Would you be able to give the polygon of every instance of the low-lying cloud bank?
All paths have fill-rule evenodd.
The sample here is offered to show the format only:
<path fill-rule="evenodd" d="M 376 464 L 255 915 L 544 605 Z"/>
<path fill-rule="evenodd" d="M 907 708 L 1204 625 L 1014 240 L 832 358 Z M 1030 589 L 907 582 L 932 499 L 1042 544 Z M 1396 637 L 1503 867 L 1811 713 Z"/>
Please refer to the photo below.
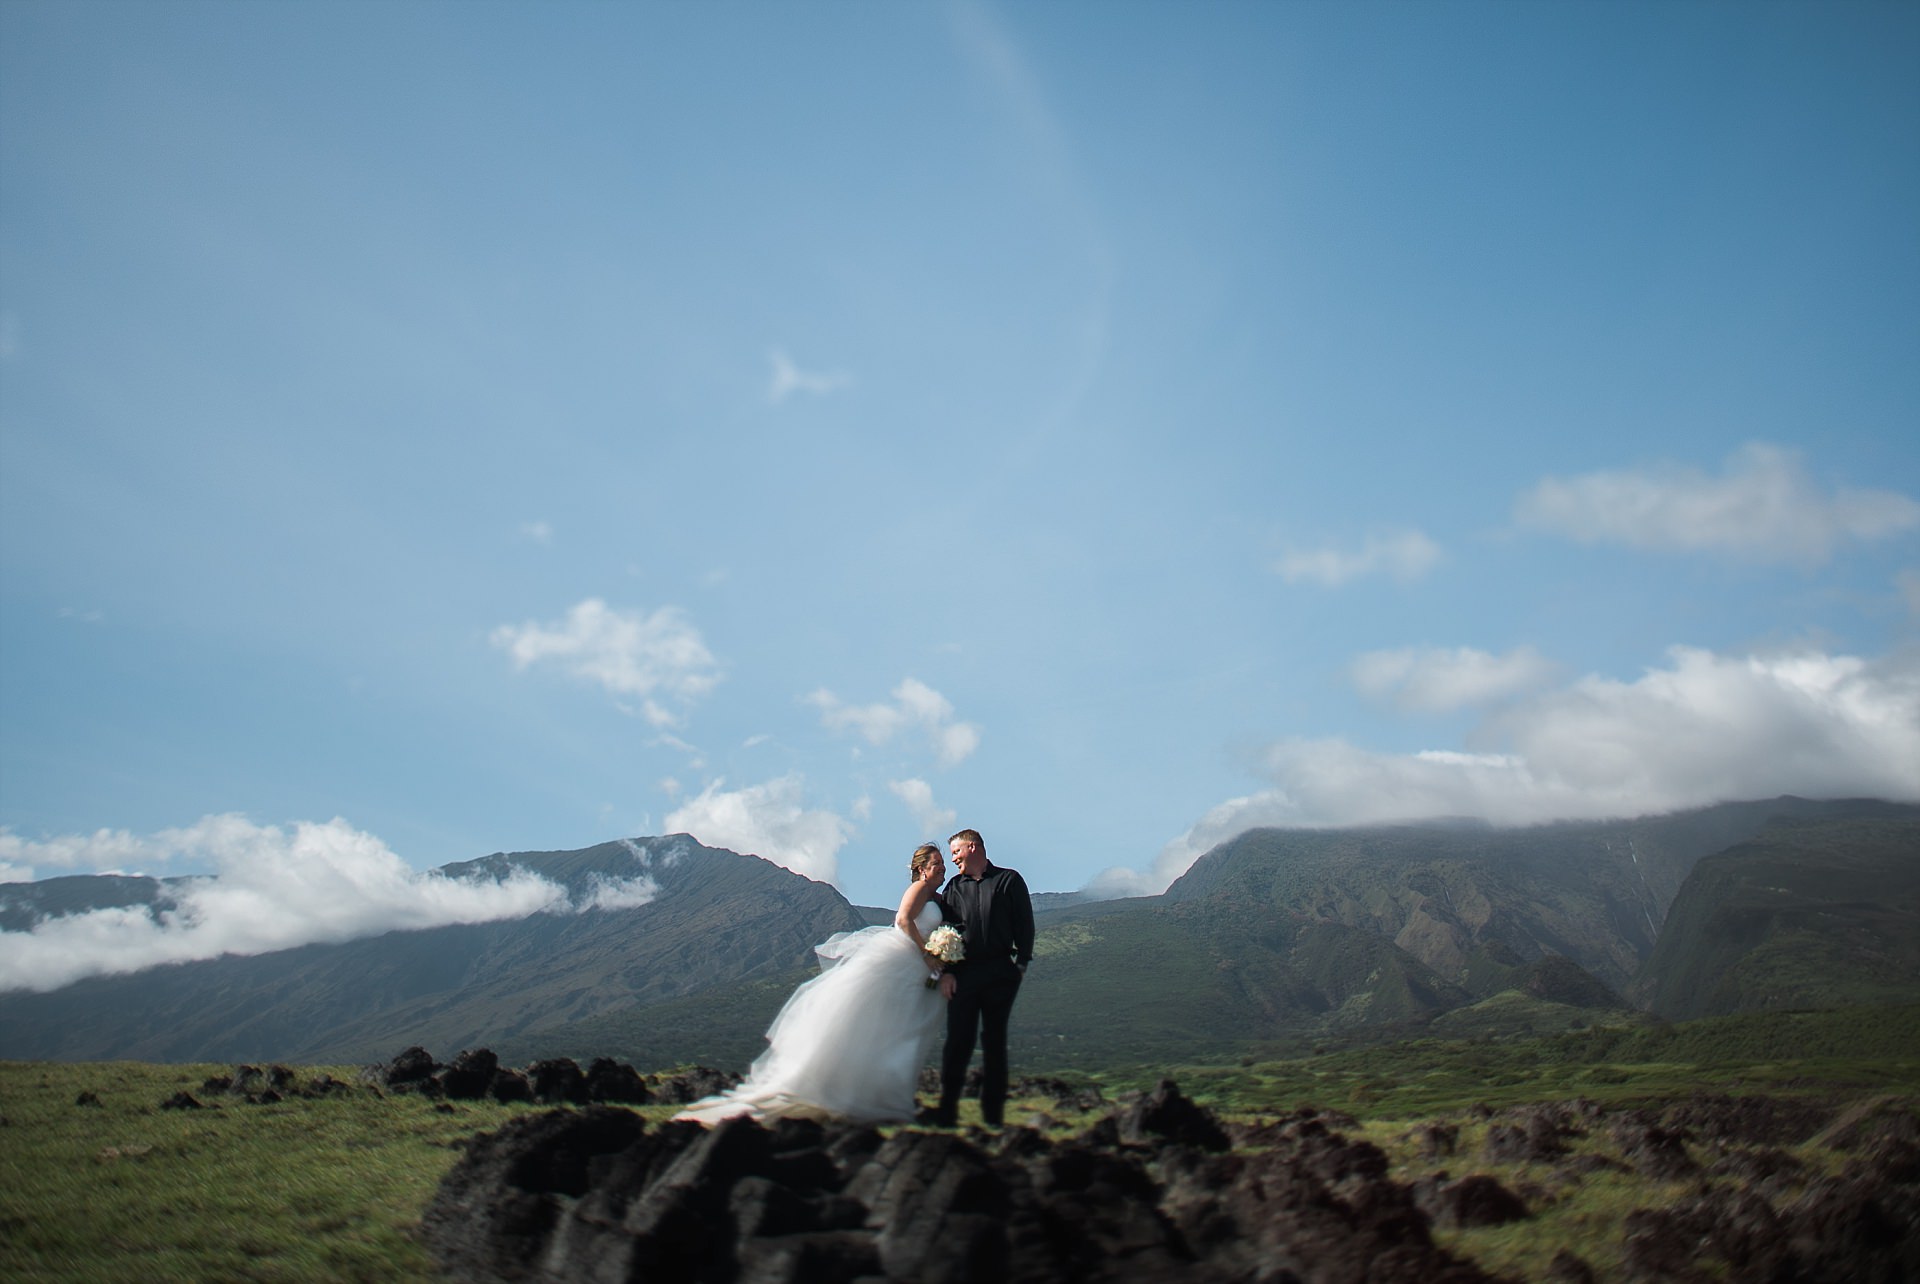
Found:
<path fill-rule="evenodd" d="M 1737 800 L 1793 795 L 1920 801 L 1920 651 L 1908 650 L 1875 660 L 1816 652 L 1740 657 L 1675 646 L 1665 667 L 1651 668 L 1632 682 L 1592 676 L 1509 703 L 1487 718 L 1464 749 L 1395 754 L 1367 750 L 1337 739 L 1286 739 L 1266 746 L 1256 764 L 1269 786 L 1216 806 L 1159 854 L 1150 870 L 1112 869 L 1096 878 L 1087 890 L 1105 896 L 1157 895 L 1211 848 L 1255 826 L 1336 827 L 1473 816 L 1501 826 L 1650 815 Z"/>
<path fill-rule="evenodd" d="M 537 912 L 563 913 L 635 907 L 652 899 L 658 888 L 649 877 L 600 882 L 576 902 L 563 887 L 521 870 L 498 882 L 459 879 L 414 870 L 375 838 L 338 819 L 322 824 L 302 821 L 286 831 L 227 814 L 144 837 L 117 830 L 34 842 L 0 831 L 0 864 L 20 879 L 57 869 L 156 869 L 180 860 L 214 868 L 218 875 L 171 884 L 175 907 L 154 913 L 143 907 L 104 909 L 46 919 L 25 932 L 0 932 L 0 990 L 50 991 L 90 976 L 128 973 L 158 964 L 214 958 L 224 954 L 253 955 L 314 943 L 335 943 L 393 931 L 519 918 Z"/>

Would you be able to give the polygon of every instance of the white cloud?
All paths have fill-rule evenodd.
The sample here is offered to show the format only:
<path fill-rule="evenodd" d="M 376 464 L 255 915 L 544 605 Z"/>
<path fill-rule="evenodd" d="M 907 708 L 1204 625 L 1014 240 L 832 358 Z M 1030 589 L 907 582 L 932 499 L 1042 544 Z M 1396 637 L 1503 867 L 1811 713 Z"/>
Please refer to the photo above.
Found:
<path fill-rule="evenodd" d="M 1516 520 L 1525 526 L 1560 534 L 1584 543 L 1614 543 L 1637 549 L 1721 553 L 1763 562 L 1813 566 L 1826 562 L 1843 540 L 1873 541 L 1920 526 L 1920 503 L 1892 491 L 1839 488 L 1826 492 L 1808 476 L 1796 452 L 1763 443 L 1749 443 L 1730 455 L 1723 476 L 1713 476 L 1676 464 L 1544 480 L 1516 501 Z"/>
<path fill-rule="evenodd" d="M 542 519 L 522 522 L 519 529 L 522 536 L 535 543 L 544 545 L 551 543 L 554 531 L 551 525 Z"/>
<path fill-rule="evenodd" d="M 593 878 L 586 896 L 574 906 L 579 910 L 596 909 L 612 911 L 636 908 L 649 904 L 659 896 L 660 890 L 656 881 L 646 874 L 626 879 L 609 879 L 599 875 Z"/>
<path fill-rule="evenodd" d="M 704 750 L 667 732 L 662 732 L 649 742 L 651 746 L 671 748 L 685 756 L 690 770 L 703 771 L 707 764 L 707 757 Z"/>
<path fill-rule="evenodd" d="M 1556 667 L 1531 647 L 1521 647 L 1500 656 L 1471 648 L 1404 648 L 1363 653 L 1354 660 L 1349 670 L 1357 690 L 1373 699 L 1390 699 L 1401 709 L 1422 712 L 1441 712 L 1491 703 L 1541 685 L 1552 678 Z"/>
<path fill-rule="evenodd" d="M 1402 584 L 1419 578 L 1436 566 L 1443 556 L 1440 545 L 1420 531 L 1370 532 L 1356 551 L 1331 547 L 1303 550 L 1288 549 L 1274 568 L 1288 583 L 1312 581 L 1335 587 L 1357 578 L 1384 573 Z"/>
<path fill-rule="evenodd" d="M 850 824 L 832 811 L 805 809 L 802 779 L 795 773 L 731 792 L 723 789 L 724 780 L 715 780 L 667 816 L 664 823 L 669 832 L 685 832 L 707 845 L 758 856 L 816 881 L 837 882 L 837 853 L 849 838 Z"/>
<path fill-rule="evenodd" d="M 148 868 L 181 859 L 213 867 L 218 877 L 189 879 L 170 885 L 178 906 L 155 917 L 143 907 L 101 910 L 47 919 L 26 932 L 0 932 L 0 989 L 52 990 L 88 976 L 133 972 L 153 965 L 211 958 L 224 954 L 253 955 L 318 942 L 339 942 L 397 930 L 518 918 L 534 913 L 636 905 L 652 894 L 644 879 L 605 883 L 582 905 L 571 904 L 564 888 L 523 871 L 497 882 L 458 879 L 413 870 L 378 840 L 338 819 L 322 824 L 302 821 L 287 831 L 226 814 L 144 837 L 117 830 L 31 842 L 0 830 L 0 860 L 63 868 Z"/>
<path fill-rule="evenodd" d="M 576 677 L 595 682 L 613 694 L 642 697 L 641 714 L 655 726 L 674 726 L 680 718 L 657 701 L 656 694 L 686 704 L 710 691 L 718 681 L 717 664 L 694 627 L 677 607 L 662 607 L 652 612 L 614 610 L 598 599 L 587 599 L 572 607 L 563 620 L 551 626 L 530 622 L 520 626 L 500 626 L 491 635 L 492 644 L 512 654 L 516 667 L 523 670 L 536 663 L 554 662 Z"/>
<path fill-rule="evenodd" d="M 851 376 L 840 372 L 814 372 L 799 368 L 783 349 L 775 348 L 769 353 L 771 373 L 767 396 L 770 404 L 778 405 L 797 392 L 813 395 L 825 395 L 851 385 Z"/>
<path fill-rule="evenodd" d="M 957 812 L 951 809 L 941 808 L 936 805 L 931 786 L 919 777 L 904 780 L 888 782 L 888 788 L 908 809 L 923 834 L 938 835 L 950 831 L 957 821 Z"/>
<path fill-rule="evenodd" d="M 847 705 L 824 687 L 808 695 L 805 701 L 821 710 L 823 725 L 836 730 L 853 730 L 874 745 L 883 745 L 902 731 L 917 728 L 926 735 L 940 767 L 954 767 L 977 750 L 981 733 L 975 724 L 953 721 L 953 705 L 935 689 L 909 676 L 892 690 L 893 701 L 860 706 Z"/>
<path fill-rule="evenodd" d="M 1146 894 L 1161 890 L 1215 844 L 1256 826 L 1330 827 L 1468 816 L 1506 825 L 1655 814 L 1725 801 L 1791 795 L 1818 797 L 1868 796 L 1920 802 L 1920 651 L 1909 650 L 1875 660 L 1816 652 L 1739 656 L 1675 646 L 1666 663 L 1629 682 L 1595 676 L 1518 700 L 1491 719 L 1475 738 L 1486 746 L 1477 752 L 1443 749 L 1411 754 L 1376 753 L 1338 740 L 1285 740 L 1267 747 L 1260 760 L 1269 788 L 1222 803 L 1161 851 L 1150 871 L 1108 870 L 1092 886 L 1109 894 Z"/>

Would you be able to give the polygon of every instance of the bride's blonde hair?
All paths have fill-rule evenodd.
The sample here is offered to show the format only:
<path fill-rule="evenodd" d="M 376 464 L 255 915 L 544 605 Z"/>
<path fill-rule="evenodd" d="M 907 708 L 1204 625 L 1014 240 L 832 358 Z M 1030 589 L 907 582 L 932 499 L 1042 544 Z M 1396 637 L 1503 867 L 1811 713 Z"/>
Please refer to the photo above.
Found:
<path fill-rule="evenodd" d="M 923 844 L 914 850 L 910 863 L 910 877 L 916 879 L 941 858 L 940 848 L 932 844 Z"/>

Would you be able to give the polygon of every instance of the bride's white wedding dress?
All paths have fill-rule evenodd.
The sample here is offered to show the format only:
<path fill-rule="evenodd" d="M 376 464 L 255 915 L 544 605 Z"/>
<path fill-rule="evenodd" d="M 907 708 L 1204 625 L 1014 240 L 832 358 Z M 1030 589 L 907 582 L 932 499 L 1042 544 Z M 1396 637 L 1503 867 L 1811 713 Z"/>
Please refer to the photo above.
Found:
<path fill-rule="evenodd" d="M 710 1124 L 735 1116 L 837 1118 L 866 1122 L 906 1121 L 915 1114 L 915 1085 L 931 1041 L 946 1007 L 937 990 L 926 986 L 933 965 L 909 934 L 890 924 L 837 934 L 816 947 L 823 971 L 796 989 L 767 1031 L 768 1048 L 754 1061 L 745 1080 L 731 1091 L 696 1102 L 674 1117 Z M 915 919 L 923 938 L 942 921 L 940 905 L 930 899 Z"/>

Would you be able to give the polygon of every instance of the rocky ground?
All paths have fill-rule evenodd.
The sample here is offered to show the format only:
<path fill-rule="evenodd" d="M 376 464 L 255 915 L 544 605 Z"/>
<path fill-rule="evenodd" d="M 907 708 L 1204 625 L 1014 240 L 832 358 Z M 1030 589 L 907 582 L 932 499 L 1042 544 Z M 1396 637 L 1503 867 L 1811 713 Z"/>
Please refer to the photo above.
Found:
<path fill-rule="evenodd" d="M 1400 1141 L 1428 1161 L 1419 1177 L 1396 1182 L 1388 1155 L 1347 1116 L 1307 1108 L 1279 1118 L 1228 1124 L 1165 1083 L 1067 1137 L 1025 1126 L 992 1133 L 733 1121 L 711 1130 L 691 1124 L 650 1125 L 633 1111 L 602 1107 L 537 1113 L 475 1138 L 428 1208 L 421 1233 L 443 1269 L 463 1280 L 914 1281 L 1304 1281 L 1444 1284 L 1492 1278 L 1435 1241 L 1456 1230 L 1532 1219 L 1598 1173 L 1632 1174 L 1671 1196 L 1625 1215 L 1617 1270 L 1632 1280 L 1885 1281 L 1920 1279 L 1920 1123 L 1909 1109 L 1861 1104 L 1846 1114 L 1787 1099 L 1702 1097 L 1656 1109 L 1606 1110 L 1588 1101 L 1556 1103 L 1414 1127 Z M 1587 1261 L 1561 1251 L 1543 1275 L 1563 1282 L 1599 1278 Z M 1843 1161 L 1817 1172 L 1791 1151 L 1816 1138 Z M 1475 1167 L 1533 1175 L 1511 1185 Z M 1086 1099 L 1062 1096 L 1060 1110 L 1085 1109 Z"/>

